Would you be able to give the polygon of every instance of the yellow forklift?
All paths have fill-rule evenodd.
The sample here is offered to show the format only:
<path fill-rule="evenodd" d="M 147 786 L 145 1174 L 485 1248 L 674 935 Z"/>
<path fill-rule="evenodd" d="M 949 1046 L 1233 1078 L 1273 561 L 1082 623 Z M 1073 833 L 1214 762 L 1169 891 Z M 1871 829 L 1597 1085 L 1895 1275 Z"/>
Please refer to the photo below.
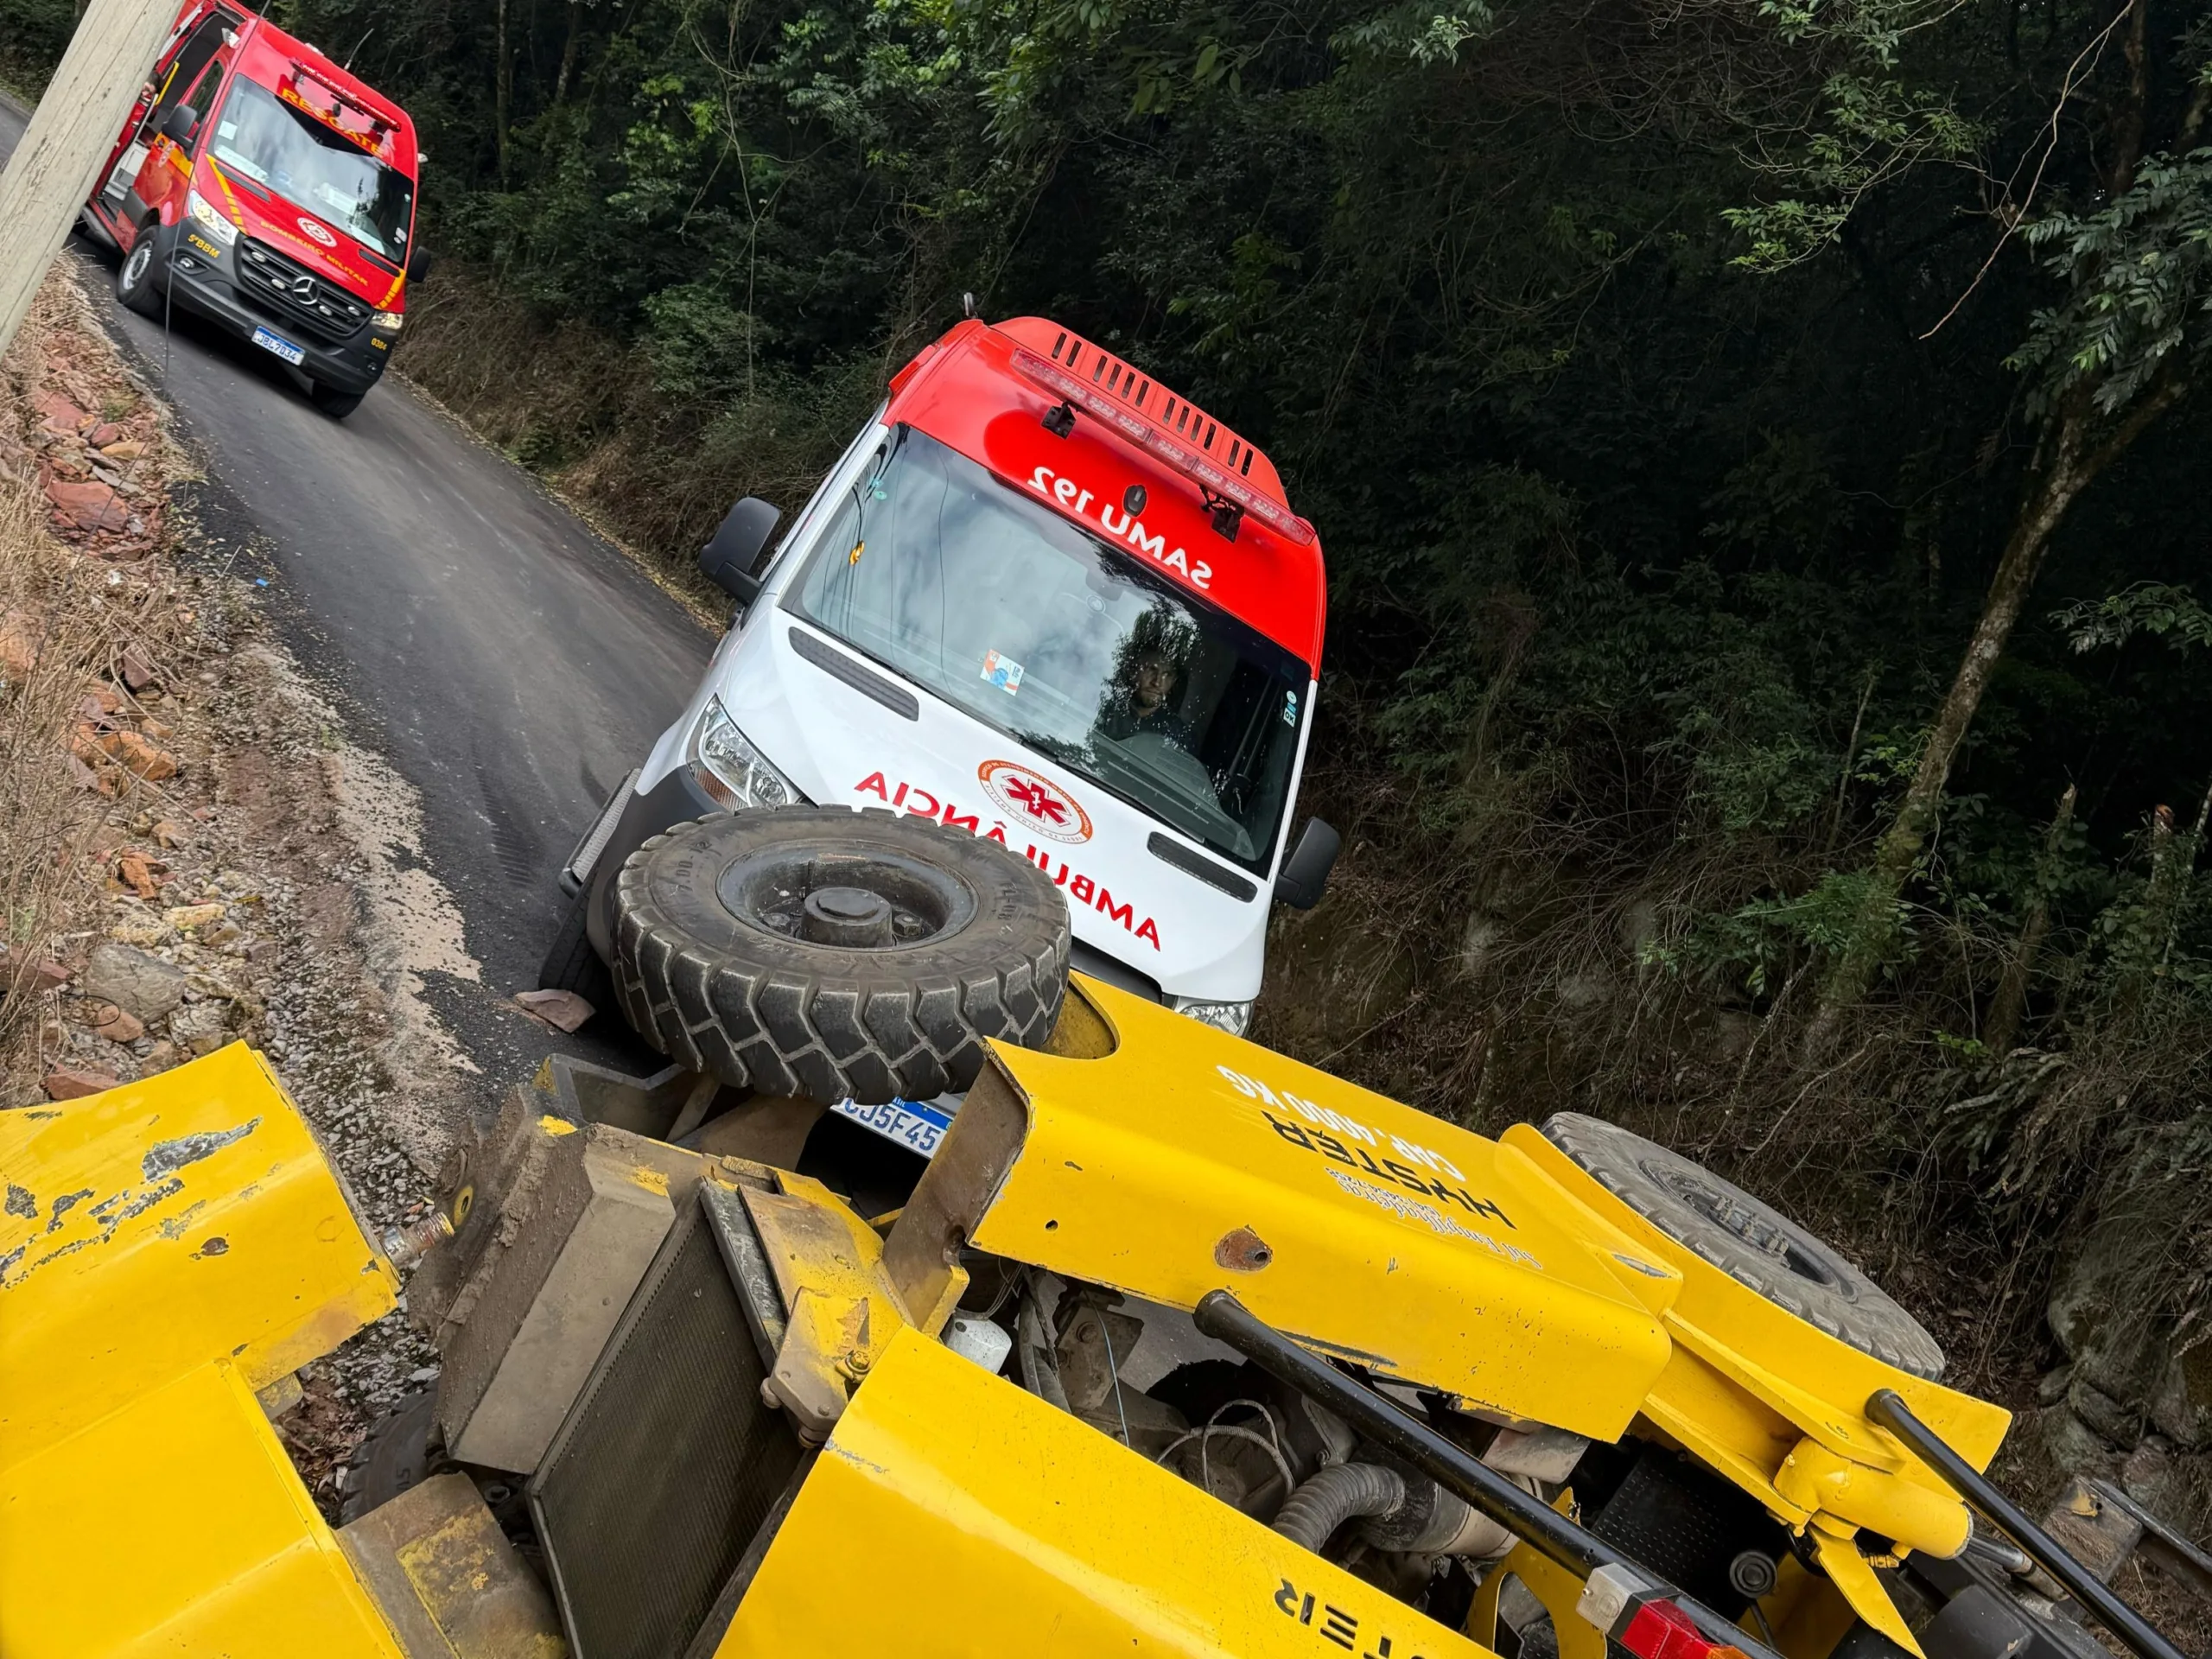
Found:
<path fill-rule="evenodd" d="M 1065 923 L 1048 951 L 980 903 L 937 953 L 1016 950 L 1052 1016 L 1038 1047 L 985 1037 L 949 1057 L 932 1145 L 894 1147 L 870 1103 L 769 1094 L 685 1052 L 645 1078 L 556 1058 L 451 1164 L 429 1224 L 375 1237 L 267 1064 L 243 1045 L 100 1096 L 0 1113 L 0 1650 L 11 1659 L 168 1655 L 691 1659 L 746 1655 L 1206 1654 L 1509 1659 L 2095 1659 L 2103 1633 L 2143 1659 L 2179 1655 L 2107 1588 L 2121 1533 L 2186 1575 L 2202 1557 L 2110 1491 L 2085 1492 L 2063 1541 L 1985 1480 L 2008 1414 L 1942 1385 L 1937 1344 L 1853 1264 L 1756 1198 L 1647 1140 L 1573 1114 L 1482 1138 L 1067 969 Z M 442 1350 L 439 1384 L 372 1432 L 339 1528 L 318 1513 L 271 1422 L 297 1400 L 296 1371 L 392 1308 L 407 1268 L 409 1307 Z M 876 890 L 910 893 L 945 830 L 839 814 L 853 849 L 826 856 L 817 814 L 774 929 L 733 918 L 691 957 L 807 944 L 804 898 L 827 889 L 840 916 Z M 744 815 L 678 827 L 634 860 L 707 893 L 762 845 Z M 815 943 L 811 960 L 865 982 L 874 946 Z"/>

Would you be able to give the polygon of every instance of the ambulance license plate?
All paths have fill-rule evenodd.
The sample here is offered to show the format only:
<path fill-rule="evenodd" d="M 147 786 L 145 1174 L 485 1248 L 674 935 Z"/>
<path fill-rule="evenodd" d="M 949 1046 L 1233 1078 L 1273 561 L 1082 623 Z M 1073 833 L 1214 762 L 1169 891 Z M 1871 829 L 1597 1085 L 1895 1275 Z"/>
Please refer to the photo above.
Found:
<path fill-rule="evenodd" d="M 831 1109 L 893 1141 L 905 1146 L 927 1158 L 932 1156 L 952 1116 L 933 1103 L 901 1100 L 880 1104 L 861 1105 L 849 1099 L 836 1103 Z"/>
<path fill-rule="evenodd" d="M 253 343 L 272 353 L 290 364 L 297 365 L 303 362 L 304 352 L 302 348 L 263 327 L 257 327 L 251 336 Z"/>

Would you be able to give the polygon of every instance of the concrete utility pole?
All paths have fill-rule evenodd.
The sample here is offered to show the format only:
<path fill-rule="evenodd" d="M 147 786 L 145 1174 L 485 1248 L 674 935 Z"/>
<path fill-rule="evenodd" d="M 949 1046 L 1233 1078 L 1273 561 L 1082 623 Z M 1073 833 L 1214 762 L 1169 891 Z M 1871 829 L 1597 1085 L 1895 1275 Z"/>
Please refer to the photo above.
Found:
<path fill-rule="evenodd" d="M 90 0 L 54 77 L 0 179 L 0 355 L 13 340 L 44 275 L 65 242 L 79 207 L 86 200 L 178 12 L 177 0 Z"/>

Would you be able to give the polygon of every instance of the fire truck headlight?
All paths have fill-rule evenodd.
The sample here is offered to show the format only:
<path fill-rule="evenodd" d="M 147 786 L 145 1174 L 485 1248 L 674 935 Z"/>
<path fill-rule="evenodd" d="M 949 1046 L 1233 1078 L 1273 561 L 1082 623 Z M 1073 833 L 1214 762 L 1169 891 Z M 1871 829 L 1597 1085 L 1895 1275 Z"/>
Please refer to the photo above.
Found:
<path fill-rule="evenodd" d="M 195 190 L 188 194 L 188 212 L 193 221 L 226 247 L 235 245 L 238 233 L 238 227 L 213 205 Z"/>
<path fill-rule="evenodd" d="M 396 334 L 401 329 L 404 322 L 404 314 L 390 311 L 377 311 L 371 317 L 371 326 L 378 329 Z"/>
<path fill-rule="evenodd" d="M 1176 998 L 1173 1001 L 1174 1009 L 1184 1015 L 1239 1037 L 1244 1036 L 1250 1025 L 1253 1006 L 1251 1001 L 1233 1002 Z"/>
<path fill-rule="evenodd" d="M 772 766 L 731 719 L 716 696 L 710 698 L 691 747 L 693 777 L 711 798 L 733 810 L 755 807 L 772 808 L 791 804 L 804 798 L 785 777 Z"/>

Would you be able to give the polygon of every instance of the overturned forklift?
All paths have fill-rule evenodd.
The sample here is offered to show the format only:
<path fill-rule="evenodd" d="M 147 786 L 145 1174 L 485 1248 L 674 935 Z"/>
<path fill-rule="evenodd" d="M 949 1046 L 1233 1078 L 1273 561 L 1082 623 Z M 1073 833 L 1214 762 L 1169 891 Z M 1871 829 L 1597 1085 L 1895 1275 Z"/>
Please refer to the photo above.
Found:
<path fill-rule="evenodd" d="M 1937 1344 L 1849 1262 L 1762 1203 L 1661 1147 L 1586 1116 L 1478 1137 L 1066 969 L 1065 916 L 1040 952 L 1033 923 L 1058 900 L 1035 867 L 919 823 L 781 814 L 781 842 L 735 817 L 683 827 L 638 854 L 617 979 L 628 1013 L 673 1062 L 648 1078 L 556 1058 L 450 1168 L 432 1225 L 372 1239 L 276 1078 L 243 1046 L 94 1098 L 0 1114 L 0 1649 L 14 1659 L 165 1654 L 668 1659 L 747 1655 L 1217 1654 L 1548 1659 L 2094 1659 L 2097 1625 L 2142 1659 L 2179 1657 L 2107 1584 L 2133 1544 L 2186 1578 L 2204 1558 L 2108 1491 L 2076 1493 L 2069 1549 L 1986 1482 L 2007 1414 L 1942 1385 Z M 363 1448 L 343 1528 L 325 1525 L 272 1431 L 299 1368 L 394 1306 L 402 1269 L 426 1247 L 408 1292 L 444 1357 L 438 1389 L 381 1422 Z M 901 1070 L 826 1101 L 771 1027 L 801 1033 L 835 1066 L 839 1008 Z"/>

